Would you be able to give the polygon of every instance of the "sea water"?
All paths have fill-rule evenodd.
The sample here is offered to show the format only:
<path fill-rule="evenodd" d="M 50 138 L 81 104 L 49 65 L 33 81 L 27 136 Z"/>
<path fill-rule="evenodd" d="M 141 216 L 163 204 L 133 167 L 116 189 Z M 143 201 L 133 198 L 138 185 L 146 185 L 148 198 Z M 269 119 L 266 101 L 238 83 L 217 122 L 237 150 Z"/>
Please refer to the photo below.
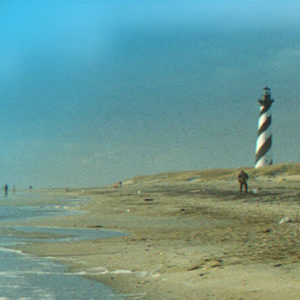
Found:
<path fill-rule="evenodd" d="M 54 195 L 50 196 L 45 194 L 31 193 L 24 193 L 20 194 L 9 195 L 8 197 L 0 196 L 0 300 L 5 299 L 21 299 L 25 300 L 34 299 L 59 299 L 63 300 L 74 299 L 86 300 L 91 299 L 99 300 L 104 299 L 124 299 L 119 295 L 115 294 L 110 288 L 98 282 L 84 278 L 78 274 L 68 273 L 66 267 L 53 261 L 51 258 L 40 258 L 25 254 L 20 251 L 12 249 L 13 245 L 39 242 L 38 233 L 47 234 L 47 238 L 43 237 L 42 242 L 62 241 L 63 242 L 90 239 L 106 238 L 119 235 L 122 235 L 122 233 L 97 229 L 27 227 L 20 225 L 21 221 L 30 219 L 63 215 L 71 215 L 77 213 L 75 210 L 76 204 L 85 200 L 78 198 L 67 198 Z M 18 222 L 18 226 L 12 224 Z M 37 233 L 33 235 L 27 233 Z"/>

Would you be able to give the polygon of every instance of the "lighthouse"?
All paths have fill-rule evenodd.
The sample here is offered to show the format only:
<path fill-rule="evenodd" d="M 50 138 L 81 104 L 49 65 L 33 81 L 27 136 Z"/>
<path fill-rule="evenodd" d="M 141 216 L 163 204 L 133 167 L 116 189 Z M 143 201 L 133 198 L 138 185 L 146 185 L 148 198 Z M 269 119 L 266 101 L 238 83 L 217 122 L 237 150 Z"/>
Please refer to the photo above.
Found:
<path fill-rule="evenodd" d="M 263 90 L 263 95 L 262 100 L 257 100 L 260 106 L 260 110 L 258 124 L 258 129 L 256 145 L 256 151 L 255 168 L 258 168 L 264 166 L 273 164 L 272 151 L 272 142 L 271 123 L 272 119 L 271 114 L 271 106 L 274 101 L 271 98 L 270 88 L 266 87 Z"/>

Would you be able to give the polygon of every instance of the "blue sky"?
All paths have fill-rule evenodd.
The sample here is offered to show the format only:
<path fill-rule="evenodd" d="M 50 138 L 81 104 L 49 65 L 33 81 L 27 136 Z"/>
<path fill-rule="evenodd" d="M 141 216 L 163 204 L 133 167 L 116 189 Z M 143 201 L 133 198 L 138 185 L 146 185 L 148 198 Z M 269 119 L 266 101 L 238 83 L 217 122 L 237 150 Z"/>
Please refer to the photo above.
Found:
<path fill-rule="evenodd" d="M 137 175 L 164 171 L 253 166 L 259 106 L 257 101 L 261 96 L 263 87 L 268 85 L 275 100 L 273 107 L 273 150 L 275 163 L 288 162 L 299 162 L 300 136 L 299 130 L 300 60 L 300 5 L 293 1 L 157 1 L 37 0 L 0 0 L 0 127 L 0 182 L 21 187 L 32 185 L 37 187 L 102 186 Z"/>

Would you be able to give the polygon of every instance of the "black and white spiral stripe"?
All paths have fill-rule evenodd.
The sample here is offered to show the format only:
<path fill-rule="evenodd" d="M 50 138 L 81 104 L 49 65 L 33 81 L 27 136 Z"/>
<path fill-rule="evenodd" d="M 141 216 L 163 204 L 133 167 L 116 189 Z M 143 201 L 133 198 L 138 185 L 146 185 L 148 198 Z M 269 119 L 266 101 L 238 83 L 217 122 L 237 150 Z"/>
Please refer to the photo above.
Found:
<path fill-rule="evenodd" d="M 270 98 L 270 89 L 266 87 L 264 90 L 263 100 L 259 100 L 260 107 L 260 111 L 258 123 L 258 129 L 256 147 L 256 151 L 255 168 L 264 166 L 273 164 L 272 153 L 272 141 L 271 124 L 272 120 L 271 111 L 271 106 L 273 102 Z"/>

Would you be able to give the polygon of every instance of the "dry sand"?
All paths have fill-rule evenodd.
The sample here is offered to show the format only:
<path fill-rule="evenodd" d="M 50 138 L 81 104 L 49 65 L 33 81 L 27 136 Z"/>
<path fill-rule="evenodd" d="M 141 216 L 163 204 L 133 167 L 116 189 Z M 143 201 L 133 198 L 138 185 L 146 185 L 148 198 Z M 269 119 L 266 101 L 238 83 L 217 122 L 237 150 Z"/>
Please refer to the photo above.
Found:
<path fill-rule="evenodd" d="M 190 172 L 138 177 L 124 183 L 122 188 L 99 188 L 80 190 L 69 190 L 64 193 L 77 194 L 91 198 L 90 202 L 81 208 L 88 214 L 72 217 L 51 219 L 51 226 L 84 227 L 119 230 L 128 233 L 128 236 L 89 241 L 66 243 L 45 243 L 22 246 L 22 250 L 39 256 L 54 256 L 59 261 L 69 265 L 73 272 L 86 272 L 87 276 L 105 283 L 124 296 L 124 299 L 300 299 L 300 188 L 299 163 L 293 172 L 288 172 L 281 166 L 279 171 L 275 168 L 266 168 L 265 172 L 248 169 L 250 176 L 248 194 L 238 192 L 236 177 L 238 170 L 202 172 Z M 40 225 L 49 226 L 49 219 L 39 221 Z"/>

